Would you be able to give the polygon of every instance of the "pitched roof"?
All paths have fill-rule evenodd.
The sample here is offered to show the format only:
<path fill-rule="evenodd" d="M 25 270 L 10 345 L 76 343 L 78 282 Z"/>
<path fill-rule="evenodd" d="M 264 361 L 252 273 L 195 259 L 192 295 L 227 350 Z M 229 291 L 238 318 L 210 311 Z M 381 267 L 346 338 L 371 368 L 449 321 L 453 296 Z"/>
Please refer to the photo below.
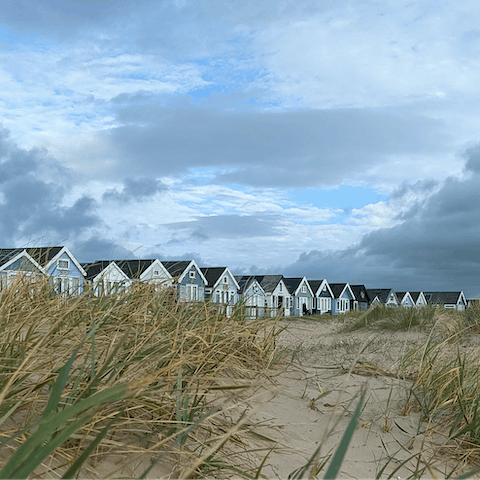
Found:
<path fill-rule="evenodd" d="M 284 283 L 285 283 L 290 294 L 294 294 L 300 285 L 304 278 L 305 277 L 296 277 L 294 278 L 284 278 Z"/>
<path fill-rule="evenodd" d="M 9 249 L 0 249 L 0 267 L 8 262 L 24 251 L 24 249 L 20 248 L 11 248 Z"/>
<path fill-rule="evenodd" d="M 44 267 L 65 247 L 61 246 L 55 246 L 51 247 L 33 247 L 25 249 L 30 256 L 39 264 Z"/>
<path fill-rule="evenodd" d="M 364 285 L 350 285 L 350 287 L 354 295 L 356 300 L 360 302 L 369 302 L 369 298 L 367 290 Z M 362 298 L 361 292 L 363 291 L 366 297 Z"/>
<path fill-rule="evenodd" d="M 347 283 L 329 283 L 331 289 L 333 294 L 334 294 L 334 298 L 339 298 L 345 288 L 345 285 L 346 287 Z"/>
<path fill-rule="evenodd" d="M 424 294 L 428 304 L 456 304 L 459 300 L 462 293 L 461 291 L 455 291 L 451 292 L 424 292 Z"/>
<path fill-rule="evenodd" d="M 227 267 L 202 267 L 201 271 L 207 280 L 207 286 L 209 287 L 214 286 L 225 271 Z"/>
<path fill-rule="evenodd" d="M 92 280 L 104 270 L 109 264 L 113 262 L 114 261 L 108 260 L 106 261 L 97 261 L 90 263 L 81 263 L 82 268 L 84 269 L 87 274 L 86 277 L 87 280 Z"/>
<path fill-rule="evenodd" d="M 257 282 L 261 289 L 262 288 L 259 281 L 254 277 L 256 276 L 248 275 L 235 275 L 234 277 L 239 286 L 239 290 L 242 294 L 249 290 L 249 289 L 253 282 Z"/>
<path fill-rule="evenodd" d="M 307 281 L 310 286 L 310 291 L 311 289 L 314 296 L 316 295 L 318 290 L 322 284 L 325 280 L 307 280 Z M 329 283 L 325 284 L 328 285 L 328 284 Z M 328 286 L 327 289 L 328 291 Z"/>
<path fill-rule="evenodd" d="M 409 292 L 412 298 L 415 303 L 417 302 L 419 297 L 422 292 L 418 291 L 420 292 Z"/>
<path fill-rule="evenodd" d="M 381 303 L 386 304 L 389 294 L 394 290 L 386 288 L 388 289 L 367 289 L 368 297 L 369 295 L 369 300 L 372 301 L 377 297 Z"/>
<path fill-rule="evenodd" d="M 136 259 L 132 260 L 113 260 L 127 276 L 131 279 L 139 279 L 144 272 L 149 268 L 156 259 Z"/>
<path fill-rule="evenodd" d="M 261 275 L 253 277 L 258 281 L 265 292 L 272 293 L 275 289 L 281 280 L 284 279 L 283 275 Z"/>
<path fill-rule="evenodd" d="M 309 284 L 311 289 L 314 293 L 315 294 L 320 286 L 322 284 L 323 280 L 307 280 L 307 281 Z"/>
<path fill-rule="evenodd" d="M 307 282 L 312 292 L 313 296 L 316 296 L 321 285 L 324 284 L 324 289 L 320 290 L 320 295 L 326 288 L 326 290 L 332 298 L 333 297 L 333 293 L 331 289 L 329 284 L 326 279 L 320 280 L 308 280 L 307 278 Z"/>
<path fill-rule="evenodd" d="M 172 277 L 178 277 L 182 275 L 186 268 L 190 265 L 191 261 L 161 261 L 162 264 L 167 270 Z"/>

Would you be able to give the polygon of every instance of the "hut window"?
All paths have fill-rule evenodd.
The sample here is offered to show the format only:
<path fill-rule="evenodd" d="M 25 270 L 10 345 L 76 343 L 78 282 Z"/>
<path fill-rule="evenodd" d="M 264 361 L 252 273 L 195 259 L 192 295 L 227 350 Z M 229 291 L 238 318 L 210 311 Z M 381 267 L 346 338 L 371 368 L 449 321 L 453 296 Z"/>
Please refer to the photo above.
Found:
<path fill-rule="evenodd" d="M 57 262 L 57 268 L 60 269 L 68 269 L 69 267 L 69 260 L 67 259 L 59 259 Z"/>

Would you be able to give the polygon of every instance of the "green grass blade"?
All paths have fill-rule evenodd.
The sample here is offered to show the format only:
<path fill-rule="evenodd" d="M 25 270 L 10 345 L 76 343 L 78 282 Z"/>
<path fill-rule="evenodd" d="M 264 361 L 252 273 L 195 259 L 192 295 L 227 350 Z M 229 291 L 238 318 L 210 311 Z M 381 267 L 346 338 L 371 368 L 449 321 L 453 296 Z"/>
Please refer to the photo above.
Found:
<path fill-rule="evenodd" d="M 65 473 L 62 477 L 62 479 L 69 479 L 74 477 L 80 469 L 83 464 L 90 454 L 97 446 L 106 435 L 110 427 L 114 421 L 113 418 L 83 452 L 70 468 Z"/>
<path fill-rule="evenodd" d="M 0 472 L 0 478 L 12 478 L 11 476 L 15 465 L 21 465 L 45 442 L 48 446 L 52 442 L 57 443 L 51 437 L 53 433 L 59 430 L 70 420 L 76 416 L 88 410 L 97 408 L 103 403 L 112 401 L 116 401 L 124 397 L 128 392 L 128 385 L 118 385 L 97 393 L 81 401 L 58 412 L 55 412 L 45 417 L 42 416 L 42 420 L 36 432 L 25 442 L 24 442 L 12 456 L 6 466 Z M 57 436 L 61 436 L 62 432 Z"/>
<path fill-rule="evenodd" d="M 53 412 L 57 411 L 61 398 L 62 393 L 65 385 L 71 368 L 80 346 L 77 346 L 70 358 L 67 362 L 59 371 L 58 376 L 52 387 L 48 402 L 43 413 L 42 417 L 47 417 Z"/>
<path fill-rule="evenodd" d="M 334 453 L 333 458 L 325 475 L 324 479 L 335 479 L 337 476 L 352 437 L 356 427 L 359 416 L 360 416 L 361 410 L 365 396 L 365 392 L 363 392 L 357 405 L 354 413 L 343 436 L 339 445 Z"/>
<path fill-rule="evenodd" d="M 90 413 L 92 414 L 82 416 L 81 419 L 71 424 L 67 427 L 63 429 L 53 438 L 46 443 L 40 446 L 31 454 L 20 459 L 20 463 L 11 466 L 15 469 L 10 474 L 8 471 L 4 474 L 3 469 L 0 473 L 1 478 L 13 478 L 18 479 L 27 478 L 38 466 L 41 462 L 59 446 L 65 442 L 75 430 L 76 430 L 89 419 L 92 417 L 94 412 Z"/>
<path fill-rule="evenodd" d="M 255 480 L 258 480 L 260 477 L 261 471 L 268 457 L 273 450 L 274 449 L 270 449 L 265 456 L 258 468 L 255 476 Z"/>
<path fill-rule="evenodd" d="M 471 478 L 475 475 L 476 475 L 480 472 L 480 468 L 478 467 L 474 469 L 473 469 L 466 473 L 458 477 L 457 478 L 456 476 L 457 480 L 464 480 L 470 478 Z"/>
<path fill-rule="evenodd" d="M 8 412 L 0 419 L 0 425 L 2 425 L 10 416 L 22 403 L 22 401 L 21 400 L 16 403 L 16 404 L 12 406 Z"/>
<path fill-rule="evenodd" d="M 91 380 L 81 393 L 80 397 L 90 390 L 98 385 L 100 380 L 108 371 L 110 369 L 112 370 L 111 374 L 107 382 L 108 383 L 115 372 L 117 370 L 123 365 L 123 362 L 117 362 L 113 366 L 111 363 L 120 348 L 128 337 L 131 327 L 129 327 L 118 343 L 103 364 L 103 365 L 95 375 L 91 377 Z M 94 331 L 92 328 L 91 335 Z"/>

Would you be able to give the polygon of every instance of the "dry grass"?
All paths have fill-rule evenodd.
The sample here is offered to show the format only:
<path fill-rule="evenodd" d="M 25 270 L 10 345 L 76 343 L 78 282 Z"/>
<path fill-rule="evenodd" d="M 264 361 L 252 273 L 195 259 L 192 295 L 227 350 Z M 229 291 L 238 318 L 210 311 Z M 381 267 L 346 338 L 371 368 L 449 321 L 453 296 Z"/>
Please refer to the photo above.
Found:
<path fill-rule="evenodd" d="M 0 476 L 12 478 L 109 477 L 154 477 L 191 478 L 195 476 L 259 478 L 263 465 L 258 459 L 267 458 L 270 448 L 247 413 L 259 403 L 255 396 L 256 390 L 270 380 L 272 363 L 278 358 L 274 341 L 280 330 L 275 319 L 245 321 L 241 307 L 229 318 L 204 303 L 196 305 L 176 304 L 169 292 L 159 293 L 146 284 L 128 292 L 95 297 L 88 294 L 66 299 L 52 294 L 47 282 L 28 283 L 21 280 L 0 294 Z M 413 380 L 413 386 L 406 391 L 405 411 L 420 409 L 424 421 L 419 427 L 425 437 L 443 435 L 442 445 L 435 450 L 456 459 L 451 475 L 465 464 L 480 465 L 480 346 L 480 311 L 454 312 L 436 308 L 422 312 L 372 309 L 343 324 L 353 331 L 362 328 L 391 332 L 412 329 L 425 332 L 431 327 L 427 342 L 404 355 L 398 375 Z M 368 363 L 358 363 L 358 351 L 349 373 L 372 376 L 391 376 L 393 372 Z M 335 465 L 338 470 L 353 432 L 350 425 Z M 298 472 L 321 471 L 315 455 Z M 390 455 L 379 475 L 396 460 Z M 384 431 L 390 429 L 386 405 Z M 427 448 L 413 455 L 419 461 Z M 419 465 L 412 475 L 421 477 Z"/>
<path fill-rule="evenodd" d="M 411 350 L 403 359 L 400 372 L 403 377 L 411 378 L 414 382 L 409 395 L 406 408 L 413 405 L 421 411 L 424 419 L 426 432 L 441 438 L 436 452 L 456 460 L 455 471 L 459 468 L 480 466 L 480 346 L 478 328 L 480 318 L 479 311 L 456 312 L 437 309 L 435 315 L 435 323 L 426 342 L 421 346 Z"/>
<path fill-rule="evenodd" d="M 434 318 L 437 307 L 430 305 L 420 308 L 401 308 L 389 307 L 379 304 L 373 306 L 362 312 L 353 312 L 347 316 L 350 317 L 345 327 L 345 332 L 351 332 L 359 329 L 366 328 L 373 329 L 379 331 L 407 331 L 415 327 L 426 329 L 431 329 L 434 322 Z"/>
<path fill-rule="evenodd" d="M 168 473 L 161 464 L 179 478 L 210 474 L 255 476 L 257 467 L 249 462 L 249 443 L 241 439 L 255 431 L 237 405 L 242 395 L 251 395 L 257 385 L 265 379 L 275 351 L 275 320 L 246 322 L 236 311 L 230 318 L 211 310 L 208 304 L 188 305 L 174 303 L 168 294 L 159 293 L 145 284 L 128 293 L 95 297 L 87 294 L 67 299 L 53 295 L 47 282 L 27 283 L 20 279 L 13 287 L 0 293 L 0 465 L 5 465 L 9 457 L 46 425 L 45 418 L 52 419 L 73 412 L 68 418 L 61 417 L 60 424 L 41 441 L 54 443 L 70 426 L 74 431 L 35 466 L 33 476 L 60 478 L 90 446 L 94 446 L 78 472 L 82 477 L 109 476 L 139 476 L 150 466 L 157 475 Z"/>

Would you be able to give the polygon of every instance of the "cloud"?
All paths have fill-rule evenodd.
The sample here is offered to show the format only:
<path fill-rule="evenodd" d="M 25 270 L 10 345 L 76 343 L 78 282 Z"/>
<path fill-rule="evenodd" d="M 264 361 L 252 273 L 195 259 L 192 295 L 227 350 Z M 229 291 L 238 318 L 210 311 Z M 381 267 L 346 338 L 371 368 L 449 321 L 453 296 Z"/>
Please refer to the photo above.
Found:
<path fill-rule="evenodd" d="M 117 109 L 117 119 L 123 125 L 103 132 L 102 141 L 107 143 L 114 164 L 96 173 L 103 176 L 134 175 L 176 175 L 187 172 L 192 168 L 211 167 L 230 171 L 219 172 L 215 181 L 255 186 L 278 187 L 312 187 L 337 185 L 347 180 L 359 182 L 364 181 L 369 170 L 393 156 L 424 155 L 428 157 L 437 153 L 443 153 L 449 138 L 442 123 L 425 117 L 397 114 L 391 111 L 369 109 L 306 110 L 291 112 L 224 112 L 201 108 L 184 108 L 172 109 L 153 104 L 148 96 Z"/>
<path fill-rule="evenodd" d="M 168 61 L 182 57 L 190 59 L 197 57 L 203 58 L 208 55 L 217 55 L 233 50 L 232 41 L 239 34 L 225 18 L 210 18 L 202 13 L 196 2 L 171 0 L 140 0 L 133 2 L 125 0 L 6 0 L 2 4 L 2 17 L 0 22 L 16 42 L 31 42 L 50 45 L 52 41 L 78 47 L 87 45 L 101 52 L 111 48 L 116 51 L 130 52 L 134 51 L 148 55 L 156 55 L 158 59 Z"/>
<path fill-rule="evenodd" d="M 166 191 L 167 187 L 159 180 L 152 178 L 141 178 L 137 179 L 131 178 L 126 178 L 124 182 L 122 189 L 118 190 L 117 188 L 109 189 L 103 194 L 102 199 L 105 201 L 117 201 L 123 203 L 127 203 L 136 200 L 142 200 L 151 197 L 160 192 Z"/>
<path fill-rule="evenodd" d="M 127 0 L 7 0 L 2 1 L 2 23 L 11 27 L 20 32 L 26 32 L 30 35 L 39 33 L 48 36 L 55 36 L 59 34 L 66 37 L 69 30 L 72 34 L 76 29 L 90 25 L 98 25 L 107 23 L 122 16 L 128 16 L 134 10 L 131 3 Z M 149 3 L 144 0 L 140 0 L 135 3 L 136 7 Z"/>
<path fill-rule="evenodd" d="M 453 177 L 447 178 L 441 188 L 426 199 L 421 205 L 415 203 L 411 213 L 404 216 L 404 221 L 390 228 L 382 228 L 366 234 L 357 245 L 338 251 L 312 251 L 301 254 L 297 260 L 285 269 L 286 275 L 307 275 L 311 278 L 321 277 L 333 282 L 363 283 L 372 288 L 393 288 L 399 290 L 453 290 L 464 289 L 468 296 L 477 294 L 480 289 L 480 202 L 480 172 L 475 172 L 471 177 L 461 179 Z M 467 151 L 469 165 L 475 164 L 478 147 Z"/>
<path fill-rule="evenodd" d="M 480 173 L 480 145 L 478 144 L 468 148 L 465 152 L 465 156 L 466 160 L 465 169 L 468 171 L 478 174 Z"/>
<path fill-rule="evenodd" d="M 116 243 L 114 240 L 103 238 L 99 236 L 93 236 L 85 241 L 76 241 L 72 246 L 71 250 L 74 256 L 81 262 L 92 262 L 96 260 L 127 259 L 132 259 L 136 257 L 133 252 Z"/>
<path fill-rule="evenodd" d="M 279 234 L 279 223 L 282 217 L 278 215 L 260 215 L 241 216 L 239 215 L 220 215 L 204 217 L 199 217 L 195 220 L 187 222 L 178 222 L 165 225 L 168 229 L 180 232 L 183 236 L 195 241 L 201 242 L 209 240 L 212 241 L 226 239 L 235 239 L 271 237 Z M 176 238 L 170 242 L 176 243 L 180 240 Z"/>
<path fill-rule="evenodd" d="M 380 106 L 416 103 L 420 100 L 448 98 L 457 94 L 463 95 L 467 92 L 476 96 L 476 78 L 479 72 L 476 60 L 479 47 L 478 32 L 479 7 L 474 1 L 453 5 L 448 2 L 384 2 L 365 1 L 350 3 L 347 8 L 342 4 L 325 12 L 318 10 L 308 16 L 288 22 L 278 22 L 260 30 L 255 36 L 255 48 L 263 55 L 271 96 L 277 95 L 291 105 L 306 105 L 325 108 L 344 106 Z"/>
<path fill-rule="evenodd" d="M 19 148 L 10 138 L 7 130 L 3 129 L 0 132 L 0 190 L 1 194 L 0 213 L 0 241 L 6 245 L 13 245 L 19 241 L 40 236 L 45 241 L 61 241 L 73 235 L 83 234 L 87 229 L 100 225 L 100 221 L 95 212 L 97 205 L 93 199 L 83 196 L 75 200 L 72 205 L 67 205 L 63 202 L 69 190 L 65 186 L 73 182 L 72 176 L 43 150 L 37 149 L 27 150 Z"/>

